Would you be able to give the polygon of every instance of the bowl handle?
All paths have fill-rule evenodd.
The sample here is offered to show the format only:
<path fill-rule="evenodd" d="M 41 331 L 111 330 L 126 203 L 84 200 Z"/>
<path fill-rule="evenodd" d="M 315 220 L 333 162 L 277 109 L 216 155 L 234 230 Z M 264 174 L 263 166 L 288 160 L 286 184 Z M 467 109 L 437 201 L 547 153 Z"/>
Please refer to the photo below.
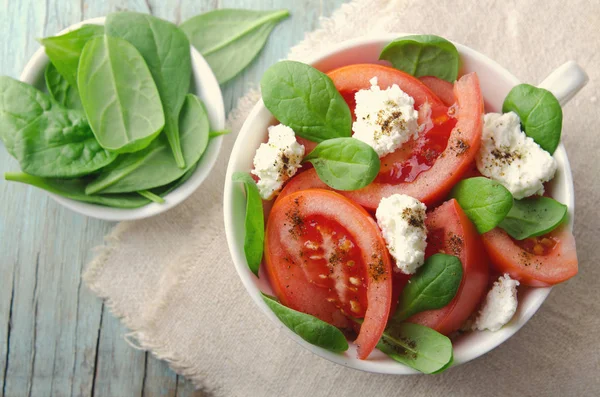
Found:
<path fill-rule="evenodd" d="M 549 90 L 558 100 L 562 107 L 567 103 L 586 85 L 589 80 L 588 76 L 581 66 L 574 61 L 572 59 L 556 69 L 537 86 Z"/>

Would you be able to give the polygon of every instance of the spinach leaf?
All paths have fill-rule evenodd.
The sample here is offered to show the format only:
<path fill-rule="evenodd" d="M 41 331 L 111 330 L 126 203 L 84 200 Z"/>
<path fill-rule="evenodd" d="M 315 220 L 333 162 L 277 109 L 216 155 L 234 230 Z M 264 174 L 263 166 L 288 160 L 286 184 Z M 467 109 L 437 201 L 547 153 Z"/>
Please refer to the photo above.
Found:
<path fill-rule="evenodd" d="M 499 226 L 506 231 L 509 235 L 517 240 L 522 240 L 531 237 L 544 235 L 559 226 L 565 218 L 567 213 L 567 206 L 560 203 L 552 198 L 544 197 L 539 197 L 535 198 L 529 198 L 515 201 L 513 206 Z"/>
<path fill-rule="evenodd" d="M 61 105 L 67 108 L 81 110 L 83 109 L 76 86 L 72 86 L 58 71 L 52 63 L 48 63 L 45 72 L 45 76 L 46 86 L 51 97 Z"/>
<path fill-rule="evenodd" d="M 444 254 L 434 254 L 426 260 L 424 264 L 412 278 L 402 291 L 397 309 L 392 318 L 393 322 L 400 322 L 419 312 L 441 308 L 447 305 L 454 297 L 461 283 L 463 272 L 461 261 L 457 257 Z"/>
<path fill-rule="evenodd" d="M 387 328 L 379 342 L 377 348 L 393 359 L 408 366 L 426 374 L 439 373 L 448 368 L 451 364 L 453 360 L 453 353 L 452 344 L 449 338 L 430 328 L 421 325 L 409 323 L 401 323 Z"/>
<path fill-rule="evenodd" d="M 167 137 L 177 164 L 181 168 L 186 167 L 179 135 L 178 120 L 179 114 L 189 90 L 191 75 L 191 67 L 190 44 L 185 34 L 175 25 L 169 22 L 150 15 L 132 12 L 118 12 L 107 15 L 105 27 L 106 34 L 124 39 L 131 43 L 140 53 L 148 66 L 158 90 L 163 106 L 165 123 L 164 132 Z"/>
<path fill-rule="evenodd" d="M 248 265 L 252 272 L 257 276 L 262 259 L 264 242 L 264 218 L 262 202 L 259 192 L 255 182 L 249 174 L 242 172 L 235 172 L 232 176 L 233 182 L 240 182 L 244 184 L 246 192 L 245 238 L 244 245 L 244 251 Z"/>
<path fill-rule="evenodd" d="M 270 67 L 264 74 L 261 81 L 262 97 L 265 105 L 278 121 L 294 130 L 296 134 L 306 139 L 317 142 L 321 142 L 328 139 L 351 136 L 352 119 L 349 107 L 329 77 L 311 66 L 299 62 L 289 61 L 281 61 Z"/>
<path fill-rule="evenodd" d="M 2 75 L 0 79 L 0 137 L 9 153 L 18 160 L 21 168 L 25 172 L 39 177 L 71 178 L 91 173 L 113 162 L 117 155 L 103 149 L 98 143 L 81 111 L 66 109 L 55 102 L 47 95 L 29 85 Z"/>
<path fill-rule="evenodd" d="M 121 153 L 138 151 L 148 146 L 162 130 L 165 122 L 163 110 L 158 91 L 151 74 L 143 58 L 133 45 L 123 39 L 105 35 L 91 39 L 85 46 L 81 55 L 78 71 L 78 88 L 89 123 L 100 145 L 106 149 Z"/>
<path fill-rule="evenodd" d="M 80 57 L 83 49 L 87 42 L 92 38 L 104 35 L 104 27 L 97 25 L 84 25 L 80 28 L 62 35 L 45 38 L 39 40 L 41 44 L 45 47 L 45 52 L 60 74 L 65 77 L 69 84 L 73 87 L 77 87 L 77 73 Z"/>
<path fill-rule="evenodd" d="M 116 193 L 146 190 L 165 185 L 181 177 L 185 172 L 196 164 L 204 152 L 208 144 L 209 124 L 207 112 L 199 98 L 192 94 L 188 94 L 180 114 L 179 121 L 182 145 L 184 149 L 183 154 L 187 166 L 183 169 L 179 167 L 172 155 L 171 149 L 167 138 L 162 134 L 147 147 L 140 151 L 123 155 L 86 187 L 86 193 L 90 194 L 99 193 Z"/>
<path fill-rule="evenodd" d="M 504 101 L 502 111 L 505 113 L 512 111 L 518 114 L 524 132 L 549 153 L 553 154 L 560 142 L 562 126 L 562 109 L 559 102 L 550 91 L 527 84 L 520 84 L 511 89 Z"/>
<path fill-rule="evenodd" d="M 282 322 L 290 329 L 306 341 L 312 344 L 333 352 L 339 353 L 348 350 L 348 345 L 347 340 L 343 334 L 338 328 L 319 319 L 311 315 L 294 310 L 282 305 L 268 295 L 262 294 L 263 299 L 267 305 Z"/>
<path fill-rule="evenodd" d="M 381 52 L 379 59 L 390 61 L 394 68 L 401 70 L 416 77 L 427 76 L 434 76 L 452 83 L 457 80 L 460 63 L 460 58 L 456 47 L 449 41 L 441 37 L 433 35 L 413 35 L 399 38 L 387 45 Z"/>
<path fill-rule="evenodd" d="M 221 9 L 195 16 L 183 22 L 180 27 L 187 36 L 192 44 L 204 57 L 213 71 L 220 84 L 224 83 L 236 76 L 255 58 L 264 46 L 270 33 L 279 22 L 289 16 L 289 12 L 285 10 L 269 11 L 257 11 L 233 9 Z"/>
<path fill-rule="evenodd" d="M 152 192 L 161 196 L 165 196 L 181 186 L 191 178 L 195 172 L 198 167 L 199 162 L 195 163 L 188 171 L 178 179 L 170 184 L 153 189 Z"/>
<path fill-rule="evenodd" d="M 456 184 L 452 190 L 451 196 L 455 198 L 468 217 L 475 225 L 479 233 L 483 234 L 497 226 L 503 220 L 510 210 L 513 205 L 513 198 L 511 193 L 503 186 L 499 183 L 490 179 L 483 177 L 475 177 L 463 180 Z"/>
<path fill-rule="evenodd" d="M 57 179 L 43 178 L 23 173 L 5 173 L 5 179 L 9 181 L 13 181 L 31 185 L 61 196 L 74 200 L 107 206 L 118 208 L 127 208 L 129 209 L 141 207 L 150 203 L 150 200 L 136 193 L 126 194 L 90 195 L 86 195 L 84 190 L 87 182 L 83 179 Z"/>
<path fill-rule="evenodd" d="M 320 179 L 329 186 L 338 190 L 356 190 L 368 185 L 374 180 L 380 169 L 380 161 L 378 155 L 371 146 L 357 139 L 351 138 L 333 138 L 320 143 L 303 159 L 312 163 Z"/>
<path fill-rule="evenodd" d="M 155 203 L 162 204 L 166 201 L 161 197 L 150 191 L 146 190 L 142 190 L 137 192 L 139 194 Z"/>
<path fill-rule="evenodd" d="M 209 134 L 209 138 L 212 138 L 220 136 L 229 134 L 232 131 L 228 130 L 220 130 L 218 131 L 210 131 Z"/>

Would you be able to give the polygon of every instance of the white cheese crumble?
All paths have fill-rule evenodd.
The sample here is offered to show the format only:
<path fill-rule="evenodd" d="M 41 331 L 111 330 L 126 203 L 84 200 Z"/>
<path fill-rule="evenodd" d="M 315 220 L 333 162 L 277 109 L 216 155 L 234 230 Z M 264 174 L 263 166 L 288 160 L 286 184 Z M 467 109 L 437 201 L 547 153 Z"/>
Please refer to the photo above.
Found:
<path fill-rule="evenodd" d="M 515 314 L 518 305 L 517 296 L 517 288 L 519 282 L 510 278 L 507 273 L 496 281 L 491 289 L 488 293 L 476 319 L 473 325 L 473 329 L 496 331 L 509 322 Z"/>
<path fill-rule="evenodd" d="M 356 106 L 355 110 L 356 120 L 353 124 L 353 137 L 362 141 L 373 147 L 380 157 L 393 152 L 403 144 L 412 138 L 416 138 L 418 134 L 418 113 L 414 108 L 414 99 L 403 91 L 395 84 L 385 90 L 381 90 L 377 83 L 377 77 L 370 79 L 371 88 L 367 90 L 360 90 L 355 94 Z"/>
<path fill-rule="evenodd" d="M 510 112 L 505 114 L 489 113 L 485 115 L 481 147 L 476 160 L 478 169 L 483 175 L 499 182 L 507 188 L 513 195 L 515 199 L 520 199 L 537 194 L 541 195 L 544 191 L 543 183 L 549 181 L 554 177 L 557 167 L 556 160 L 529 137 L 521 130 L 519 117 L 516 113 Z"/>
<path fill-rule="evenodd" d="M 294 175 L 301 166 L 301 162 L 305 151 L 304 146 L 297 142 L 294 131 L 290 127 L 280 124 L 268 128 L 269 139 L 267 143 L 262 143 L 256 152 L 253 163 L 254 167 L 251 173 L 259 177 L 257 184 L 261 197 L 266 200 L 272 199 L 277 192 L 282 188 L 284 182 Z"/>
<path fill-rule="evenodd" d="M 396 265 L 401 272 L 407 274 L 413 274 L 424 262 L 427 231 L 425 226 L 426 206 L 418 200 L 410 196 L 402 194 L 395 194 L 381 200 L 376 211 L 376 218 L 390 253 L 396 261 Z"/>

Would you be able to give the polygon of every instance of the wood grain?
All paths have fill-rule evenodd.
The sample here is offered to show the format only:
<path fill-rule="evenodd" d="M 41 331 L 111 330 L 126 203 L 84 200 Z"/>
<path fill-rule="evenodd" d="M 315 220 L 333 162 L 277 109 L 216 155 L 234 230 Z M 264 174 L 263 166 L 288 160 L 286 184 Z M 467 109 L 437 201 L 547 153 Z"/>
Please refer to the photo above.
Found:
<path fill-rule="evenodd" d="M 39 190 L 2 180 L 0 186 L 0 388 L 2 396 L 194 396 L 203 396 L 209 393 L 195 390 L 190 382 L 176 375 L 166 364 L 147 353 L 132 348 L 124 339 L 127 330 L 82 283 L 81 276 L 85 265 L 93 256 L 92 248 L 103 243 L 103 237 L 115 224 L 84 217 L 64 209 Z M 95 1 L 73 0 L 4 0 L 0 6 L 4 10 L 0 15 L 0 74 L 18 77 L 27 61 L 39 46 L 35 39 L 51 35 L 83 19 L 101 16 L 116 10 L 132 10 L 150 13 L 177 23 L 197 14 L 218 8 L 289 9 L 293 16 L 276 28 L 261 55 L 242 74 L 223 86 L 226 111 L 231 110 L 249 87 L 256 85 L 265 69 L 274 62 L 285 57 L 290 47 L 301 40 L 304 34 L 318 26 L 318 17 L 330 15 L 344 0 L 201 0 L 162 1 L 158 0 L 99 0 Z M 0 148 L 0 172 L 18 170 L 18 163 Z"/>

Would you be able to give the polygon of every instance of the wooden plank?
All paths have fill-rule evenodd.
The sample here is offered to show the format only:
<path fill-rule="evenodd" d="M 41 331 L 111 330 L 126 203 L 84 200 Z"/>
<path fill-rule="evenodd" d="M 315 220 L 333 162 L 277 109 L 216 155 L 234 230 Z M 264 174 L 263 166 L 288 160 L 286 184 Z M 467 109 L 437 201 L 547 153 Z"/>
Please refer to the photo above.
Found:
<path fill-rule="evenodd" d="M 117 318 L 111 315 L 106 307 L 104 307 L 97 354 L 95 378 L 92 395 L 96 397 L 107 396 L 141 396 L 146 365 L 145 362 L 146 352 L 135 349 L 127 343 L 124 337 L 129 331 Z"/>
<path fill-rule="evenodd" d="M 170 369 L 167 363 L 156 358 L 149 353 L 146 353 L 146 369 L 142 393 L 142 397 L 176 397 L 178 385 L 177 384 L 177 374 Z"/>

